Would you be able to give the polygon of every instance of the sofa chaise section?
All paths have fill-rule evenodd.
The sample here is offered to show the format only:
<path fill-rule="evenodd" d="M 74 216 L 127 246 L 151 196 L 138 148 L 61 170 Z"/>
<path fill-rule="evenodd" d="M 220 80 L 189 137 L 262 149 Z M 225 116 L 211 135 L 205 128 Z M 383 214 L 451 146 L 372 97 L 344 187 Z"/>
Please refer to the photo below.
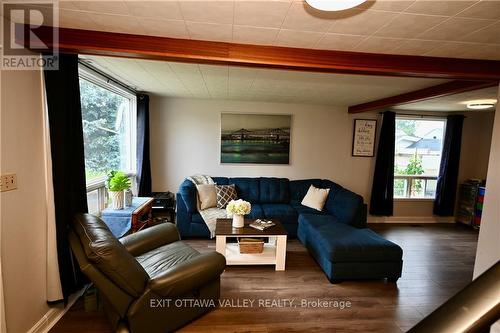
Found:
<path fill-rule="evenodd" d="M 401 276 L 402 266 L 402 250 L 398 245 L 383 238 L 368 228 L 359 228 L 350 224 L 340 223 L 336 217 L 329 215 L 318 216 L 318 215 L 303 214 L 299 216 L 298 238 L 310 252 L 332 283 L 339 282 L 343 280 L 362 279 L 387 279 L 394 282 Z"/>

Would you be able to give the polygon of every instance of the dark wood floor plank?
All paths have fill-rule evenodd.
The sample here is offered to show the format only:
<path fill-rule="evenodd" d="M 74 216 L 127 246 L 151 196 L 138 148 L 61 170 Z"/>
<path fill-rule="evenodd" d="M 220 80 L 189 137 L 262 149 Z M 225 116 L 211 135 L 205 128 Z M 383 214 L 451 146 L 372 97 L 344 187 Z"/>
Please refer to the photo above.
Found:
<path fill-rule="evenodd" d="M 286 272 L 276 272 L 272 266 L 229 266 L 221 277 L 221 298 L 226 299 L 295 299 L 298 303 L 303 299 L 313 301 L 318 299 L 339 300 L 349 300 L 353 306 L 342 310 L 331 308 L 303 308 L 299 306 L 292 308 L 218 308 L 181 329 L 180 332 L 377 332 L 405 332 L 471 281 L 477 241 L 477 231 L 457 225 L 401 225 L 378 224 L 369 226 L 380 234 L 403 247 L 404 253 L 403 275 L 396 285 L 382 281 L 348 281 L 334 285 L 330 284 L 317 264 L 297 240 L 290 240 L 287 247 Z M 87 332 L 104 333 L 111 332 L 102 311 L 86 312 L 80 299 L 50 332 L 55 333 Z M 193 239 L 185 242 L 202 252 L 215 250 L 214 240 Z"/>

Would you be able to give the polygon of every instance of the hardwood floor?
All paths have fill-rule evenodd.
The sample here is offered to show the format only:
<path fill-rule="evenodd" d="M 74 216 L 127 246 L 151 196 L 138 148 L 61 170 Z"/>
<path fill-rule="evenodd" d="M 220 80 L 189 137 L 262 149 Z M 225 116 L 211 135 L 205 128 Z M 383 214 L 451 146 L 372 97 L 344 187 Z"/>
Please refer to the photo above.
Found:
<path fill-rule="evenodd" d="M 180 332 L 376 332 L 404 332 L 465 286 L 471 281 L 476 249 L 478 232 L 463 226 L 451 224 L 417 225 L 371 224 L 371 228 L 386 238 L 400 245 L 404 251 L 403 275 L 396 284 L 382 281 L 367 281 L 347 282 L 331 285 L 321 270 L 299 241 L 290 239 L 287 249 L 286 272 L 276 272 L 273 266 L 228 266 L 221 278 L 221 298 L 235 301 L 244 298 L 256 300 L 252 308 L 236 308 L 226 307 L 218 308 L 181 329 Z M 83 301 L 79 300 L 56 325 L 50 332 L 85 332 L 106 333 L 111 331 L 102 312 L 84 312 Z M 319 300 L 351 301 L 351 308 L 341 308 L 300 307 L 303 299 L 311 301 Z M 268 308 L 258 306 L 258 299 L 294 299 L 296 307 Z M 215 249 L 215 240 L 187 240 L 186 242 L 201 252 Z"/>

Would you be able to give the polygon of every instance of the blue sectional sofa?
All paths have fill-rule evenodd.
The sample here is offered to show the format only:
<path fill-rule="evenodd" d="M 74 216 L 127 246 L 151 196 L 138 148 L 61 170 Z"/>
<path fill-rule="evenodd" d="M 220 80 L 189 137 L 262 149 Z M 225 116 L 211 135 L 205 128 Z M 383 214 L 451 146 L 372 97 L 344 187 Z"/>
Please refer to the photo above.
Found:
<path fill-rule="evenodd" d="M 394 282 L 401 276 L 402 264 L 402 249 L 397 245 L 385 239 L 366 227 L 367 209 L 362 197 L 329 180 L 319 179 L 289 180 L 285 178 L 236 178 L 212 177 L 216 183 L 222 185 L 235 184 L 238 197 L 252 203 L 250 218 L 279 219 L 291 237 L 298 237 L 318 263 L 332 283 L 348 279 L 377 279 L 386 278 Z M 197 191 L 195 185 L 186 179 L 180 186 L 177 196 L 177 226 L 182 237 L 209 237 L 209 231 L 197 210 Z M 329 194 L 323 210 L 319 211 L 300 205 L 311 184 L 319 188 L 330 188 Z"/>
<path fill-rule="evenodd" d="M 214 182 L 221 185 L 235 184 L 238 198 L 248 201 L 252 204 L 252 210 L 249 218 L 275 218 L 280 220 L 290 236 L 296 237 L 298 227 L 299 215 L 303 214 L 326 215 L 333 215 L 339 222 L 362 228 L 366 226 L 366 207 L 362 197 L 329 180 L 315 179 L 295 180 L 291 181 L 285 178 L 235 178 L 213 177 Z M 190 180 L 185 180 L 180 186 L 177 196 L 177 223 L 181 236 L 209 237 L 209 231 L 197 210 L 197 191 L 195 185 Z M 300 205 L 311 184 L 319 188 L 330 188 L 329 196 L 322 212 Z"/>

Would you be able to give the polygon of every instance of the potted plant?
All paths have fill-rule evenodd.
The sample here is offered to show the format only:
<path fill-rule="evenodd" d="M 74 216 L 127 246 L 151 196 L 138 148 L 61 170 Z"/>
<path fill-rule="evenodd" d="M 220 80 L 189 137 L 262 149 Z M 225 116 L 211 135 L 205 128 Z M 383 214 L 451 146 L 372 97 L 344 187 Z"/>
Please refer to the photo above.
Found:
<path fill-rule="evenodd" d="M 131 183 L 129 177 L 124 173 L 120 171 L 112 171 L 108 173 L 108 177 L 105 184 L 108 190 L 109 195 L 111 198 L 112 205 L 112 209 L 118 210 L 123 209 L 124 205 L 124 190 L 130 189 Z"/>
<path fill-rule="evenodd" d="M 232 214 L 233 219 L 232 226 L 236 228 L 240 228 L 244 226 L 244 215 L 250 214 L 251 210 L 251 204 L 248 202 L 240 199 L 238 200 L 232 200 L 227 204 L 226 209 L 226 210 L 228 214 Z"/>

